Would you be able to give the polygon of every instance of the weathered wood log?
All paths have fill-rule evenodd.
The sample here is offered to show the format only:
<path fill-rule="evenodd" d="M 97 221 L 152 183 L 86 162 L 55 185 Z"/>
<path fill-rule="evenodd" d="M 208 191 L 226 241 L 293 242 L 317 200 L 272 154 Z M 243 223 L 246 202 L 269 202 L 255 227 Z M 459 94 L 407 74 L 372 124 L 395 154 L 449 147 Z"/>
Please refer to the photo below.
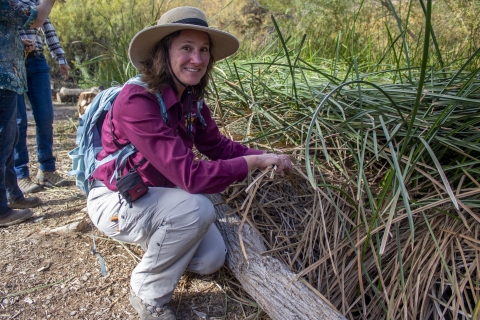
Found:
<path fill-rule="evenodd" d="M 86 94 L 86 97 L 88 101 L 88 97 L 92 97 L 92 98 L 102 90 L 103 90 L 103 87 L 93 87 L 89 89 L 73 88 L 69 88 L 63 87 L 56 93 L 56 97 L 59 102 L 75 101 L 79 100 L 80 103 L 80 98 L 82 98 L 82 94 Z M 88 102 L 89 103 L 92 101 Z"/>
<path fill-rule="evenodd" d="M 59 227 L 51 229 L 45 229 L 39 232 L 41 234 L 50 234 L 54 233 L 59 234 L 66 234 L 70 233 L 79 232 L 83 230 L 88 226 L 89 222 L 89 220 L 85 218 L 83 218 Z"/>
<path fill-rule="evenodd" d="M 304 320 L 346 319 L 325 298 L 310 288 L 307 284 L 300 280 L 294 280 L 295 276 L 284 264 L 274 257 L 261 255 L 266 249 L 260 237 L 253 228 L 246 224 L 242 228 L 242 238 L 248 259 L 246 260 L 241 248 L 238 232 L 241 221 L 237 215 L 225 214 L 232 210 L 222 199 L 219 194 L 207 195 L 215 205 L 217 217 L 216 224 L 223 236 L 228 250 L 226 264 L 232 271 L 241 284 L 243 288 L 263 309 L 273 320 Z"/>
<path fill-rule="evenodd" d="M 57 98 L 58 102 L 77 101 L 78 97 L 85 89 L 75 88 L 68 88 L 62 87 L 58 93 L 57 94 Z"/>

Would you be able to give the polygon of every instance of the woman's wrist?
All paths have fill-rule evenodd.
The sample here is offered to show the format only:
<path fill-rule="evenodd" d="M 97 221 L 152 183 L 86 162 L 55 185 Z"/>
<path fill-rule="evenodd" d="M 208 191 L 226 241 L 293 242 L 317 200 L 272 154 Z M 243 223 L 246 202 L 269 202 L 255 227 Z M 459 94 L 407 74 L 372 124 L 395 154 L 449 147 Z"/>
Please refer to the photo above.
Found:
<path fill-rule="evenodd" d="M 258 168 L 258 155 L 248 155 L 242 157 L 246 160 L 248 168 L 248 171 L 253 171 L 253 170 Z"/>

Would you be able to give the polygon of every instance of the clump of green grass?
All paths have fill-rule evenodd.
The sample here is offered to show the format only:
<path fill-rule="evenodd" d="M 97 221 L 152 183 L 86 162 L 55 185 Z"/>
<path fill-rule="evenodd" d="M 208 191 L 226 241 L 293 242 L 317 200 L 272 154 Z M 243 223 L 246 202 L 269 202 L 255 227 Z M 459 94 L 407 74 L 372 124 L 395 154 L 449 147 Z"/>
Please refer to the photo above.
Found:
<path fill-rule="evenodd" d="M 283 205 L 288 205 L 288 197 L 270 189 L 268 184 L 263 184 L 257 203 L 248 213 L 259 221 L 257 227 L 267 240 L 273 234 L 278 235 L 269 242 L 270 248 L 287 247 L 277 256 L 301 276 L 307 279 L 342 312 L 354 319 L 389 318 L 399 319 L 422 318 L 474 318 L 478 312 L 479 292 L 477 260 L 479 253 L 477 242 L 480 217 L 480 185 L 477 178 L 480 167 L 480 82 L 478 69 L 469 66 L 478 58 L 479 49 L 458 70 L 427 65 L 432 33 L 425 33 L 422 65 L 388 69 L 378 65 L 374 68 L 358 64 L 356 59 L 346 64 L 339 59 L 333 65 L 321 60 L 302 59 L 302 46 L 294 46 L 277 30 L 281 51 L 264 57 L 262 61 L 243 61 L 227 62 L 217 74 L 213 88 L 216 114 L 223 117 L 226 132 L 233 136 L 240 135 L 245 142 L 272 150 L 290 150 L 304 167 L 314 196 L 305 209 L 296 199 L 294 209 L 278 209 L 270 216 L 261 205 L 267 202 L 269 208 L 281 198 Z M 426 29 L 430 30 L 431 6 L 430 2 L 425 9 Z M 272 229 L 262 230 L 267 218 L 270 224 L 275 218 L 281 221 Z"/>

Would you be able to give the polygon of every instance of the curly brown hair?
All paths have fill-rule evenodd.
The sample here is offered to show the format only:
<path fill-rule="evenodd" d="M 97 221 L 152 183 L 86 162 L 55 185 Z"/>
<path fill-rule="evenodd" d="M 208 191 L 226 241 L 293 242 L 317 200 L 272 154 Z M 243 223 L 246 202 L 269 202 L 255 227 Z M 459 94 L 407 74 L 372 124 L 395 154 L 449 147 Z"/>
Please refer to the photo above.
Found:
<path fill-rule="evenodd" d="M 172 41 L 180 35 L 181 29 L 168 35 L 158 42 L 152 51 L 150 57 L 145 61 L 141 62 L 142 66 L 142 81 L 147 84 L 147 91 L 148 91 L 154 94 L 158 91 L 168 87 L 172 87 L 178 95 L 170 66 L 169 59 L 169 51 Z M 193 91 L 197 99 L 201 99 L 208 95 L 207 88 L 211 75 L 215 61 L 212 52 L 212 42 L 210 41 L 210 58 L 205 74 L 197 85 L 193 86 Z"/>

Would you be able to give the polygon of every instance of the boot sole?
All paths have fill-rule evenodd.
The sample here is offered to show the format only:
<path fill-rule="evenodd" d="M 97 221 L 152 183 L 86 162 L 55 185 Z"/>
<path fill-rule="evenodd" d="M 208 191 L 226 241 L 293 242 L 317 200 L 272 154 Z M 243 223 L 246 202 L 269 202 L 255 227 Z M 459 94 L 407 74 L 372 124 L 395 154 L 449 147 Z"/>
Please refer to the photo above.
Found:
<path fill-rule="evenodd" d="M 33 216 L 33 211 L 32 214 L 26 217 L 18 219 L 8 223 L 0 223 L 0 227 L 7 227 L 13 225 L 18 224 L 25 221 L 29 219 Z"/>
<path fill-rule="evenodd" d="M 37 185 L 39 186 L 28 190 L 25 190 L 21 189 L 24 194 L 28 194 L 41 192 L 40 191 L 44 188 L 40 185 Z"/>
<path fill-rule="evenodd" d="M 61 187 L 70 186 L 74 184 L 74 182 L 66 181 L 60 183 L 54 184 L 47 182 L 40 182 L 39 180 L 39 185 L 43 187 Z"/>
<path fill-rule="evenodd" d="M 41 202 L 31 205 L 32 204 L 26 205 L 11 203 L 9 203 L 8 206 L 13 209 L 26 209 L 35 208 L 41 205 L 43 202 L 39 201 Z"/>

